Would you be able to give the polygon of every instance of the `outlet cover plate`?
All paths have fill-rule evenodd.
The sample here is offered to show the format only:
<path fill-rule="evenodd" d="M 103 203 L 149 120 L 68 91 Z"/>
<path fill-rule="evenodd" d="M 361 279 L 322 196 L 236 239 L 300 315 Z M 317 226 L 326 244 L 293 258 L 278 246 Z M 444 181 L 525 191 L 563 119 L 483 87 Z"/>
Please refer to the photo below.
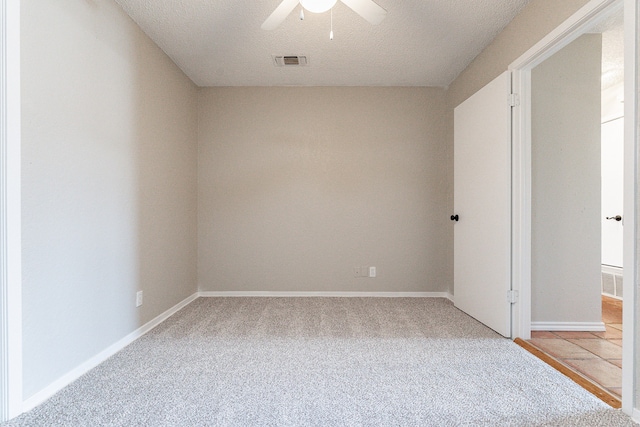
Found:
<path fill-rule="evenodd" d="M 143 303 L 143 291 L 138 291 L 136 294 L 136 307 L 140 307 Z"/>

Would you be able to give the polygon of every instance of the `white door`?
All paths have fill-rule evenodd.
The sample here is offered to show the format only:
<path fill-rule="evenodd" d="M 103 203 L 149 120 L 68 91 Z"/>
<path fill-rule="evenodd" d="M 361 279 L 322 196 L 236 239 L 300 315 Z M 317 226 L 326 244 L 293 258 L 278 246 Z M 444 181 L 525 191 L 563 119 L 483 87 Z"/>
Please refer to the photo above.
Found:
<path fill-rule="evenodd" d="M 618 118 L 602 124 L 602 148 L 601 152 L 602 170 L 602 264 L 622 268 L 623 264 L 623 224 L 622 219 L 623 205 L 624 125 L 624 118 Z"/>
<path fill-rule="evenodd" d="M 511 305 L 508 296 L 511 285 L 511 109 L 508 100 L 511 89 L 511 72 L 506 72 L 454 109 L 454 209 L 458 219 L 454 227 L 454 296 L 455 306 L 507 338 L 511 335 Z"/>

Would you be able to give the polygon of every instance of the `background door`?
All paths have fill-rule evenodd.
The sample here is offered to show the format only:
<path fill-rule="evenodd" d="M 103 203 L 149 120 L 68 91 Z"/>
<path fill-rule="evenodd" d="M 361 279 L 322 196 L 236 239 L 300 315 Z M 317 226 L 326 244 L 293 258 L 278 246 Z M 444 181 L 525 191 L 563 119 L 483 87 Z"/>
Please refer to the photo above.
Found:
<path fill-rule="evenodd" d="M 507 297 L 511 286 L 511 109 L 508 99 L 511 89 L 511 72 L 505 72 L 456 108 L 454 112 L 454 198 L 455 214 L 459 215 L 459 221 L 455 224 L 454 239 L 454 305 L 507 338 L 511 335 L 511 304 Z"/>
<path fill-rule="evenodd" d="M 618 215 L 622 216 L 623 208 L 624 148 L 624 118 L 618 118 L 602 124 L 602 219 L 602 264 L 622 268 L 623 264 L 623 222 L 609 219 Z"/>

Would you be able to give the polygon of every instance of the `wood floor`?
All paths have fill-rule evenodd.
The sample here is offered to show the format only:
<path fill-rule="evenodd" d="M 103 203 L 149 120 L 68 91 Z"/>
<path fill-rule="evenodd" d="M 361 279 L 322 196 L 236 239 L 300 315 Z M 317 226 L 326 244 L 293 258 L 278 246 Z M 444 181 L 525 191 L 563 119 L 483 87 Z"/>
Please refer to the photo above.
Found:
<path fill-rule="evenodd" d="M 532 331 L 532 337 L 529 342 L 558 361 L 597 384 L 617 398 L 621 398 L 622 368 L 622 301 L 610 297 L 602 296 L 602 318 L 606 328 L 606 332 L 572 332 L 550 331 Z"/>

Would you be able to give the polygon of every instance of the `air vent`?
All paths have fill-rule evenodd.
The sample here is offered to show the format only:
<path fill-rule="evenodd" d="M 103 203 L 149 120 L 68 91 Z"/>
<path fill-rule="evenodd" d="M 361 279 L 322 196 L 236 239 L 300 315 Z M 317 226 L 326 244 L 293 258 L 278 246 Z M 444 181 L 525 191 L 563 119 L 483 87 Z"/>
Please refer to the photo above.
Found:
<path fill-rule="evenodd" d="M 622 268 L 605 265 L 602 265 L 602 293 L 612 297 L 615 297 L 621 299 L 623 296 L 623 272 Z"/>
<path fill-rule="evenodd" d="M 283 67 L 300 66 L 308 66 L 308 60 L 307 56 L 303 55 L 272 55 L 275 66 Z"/>

